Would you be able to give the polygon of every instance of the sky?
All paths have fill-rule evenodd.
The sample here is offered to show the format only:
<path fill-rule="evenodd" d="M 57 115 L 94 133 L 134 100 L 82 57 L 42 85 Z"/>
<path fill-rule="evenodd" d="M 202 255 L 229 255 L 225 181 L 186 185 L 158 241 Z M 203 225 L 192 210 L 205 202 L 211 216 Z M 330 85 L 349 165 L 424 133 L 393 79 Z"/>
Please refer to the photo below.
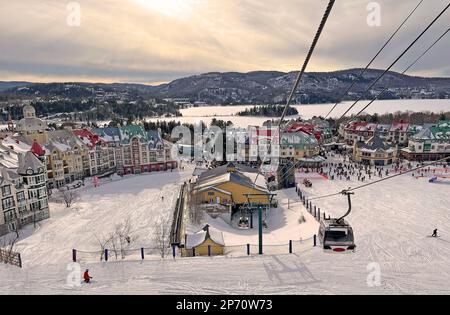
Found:
<path fill-rule="evenodd" d="M 76 1 L 56 0 L 0 0 L 0 81 L 64 82 L 71 81 L 100 82 L 123 82 L 158 84 L 187 76 L 209 72 L 272 70 L 289 72 L 300 68 L 329 0 L 80 0 Z M 372 17 L 378 12 L 371 6 L 374 1 L 358 0 L 337 0 L 333 10 L 308 67 L 307 71 L 330 71 L 365 66 L 392 33 L 420 0 L 378 0 L 380 11 L 379 26 L 368 22 L 368 16 Z M 375 68 L 385 69 L 415 38 L 447 4 L 449 0 L 424 0 L 422 4 L 374 64 Z M 450 76 L 450 33 L 407 74 L 424 76 Z M 401 72 L 424 50 L 450 26 L 450 8 L 419 42 L 392 70 Z"/>

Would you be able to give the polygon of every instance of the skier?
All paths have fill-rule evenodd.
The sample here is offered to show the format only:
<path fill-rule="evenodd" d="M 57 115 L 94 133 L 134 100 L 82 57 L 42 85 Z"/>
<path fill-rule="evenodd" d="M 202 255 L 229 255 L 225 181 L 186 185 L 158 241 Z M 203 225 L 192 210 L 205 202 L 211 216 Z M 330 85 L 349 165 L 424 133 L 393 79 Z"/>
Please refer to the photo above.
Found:
<path fill-rule="evenodd" d="M 87 270 L 85 271 L 83 276 L 84 280 L 85 283 L 89 283 L 92 278 L 89 274 L 89 269 L 85 269 Z"/>
<path fill-rule="evenodd" d="M 438 237 L 438 233 L 437 235 L 438 232 L 438 229 L 435 229 L 433 232 L 432 237 Z"/>

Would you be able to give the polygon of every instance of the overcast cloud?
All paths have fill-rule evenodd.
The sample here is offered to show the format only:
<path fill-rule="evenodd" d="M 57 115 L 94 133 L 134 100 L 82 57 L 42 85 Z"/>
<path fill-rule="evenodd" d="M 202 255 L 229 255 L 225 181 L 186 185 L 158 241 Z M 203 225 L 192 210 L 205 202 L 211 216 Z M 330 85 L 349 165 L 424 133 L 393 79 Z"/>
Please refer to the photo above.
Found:
<path fill-rule="evenodd" d="M 66 21 L 68 15 L 67 6 L 71 1 L 59 0 L 0 0 L 0 80 L 63 81 L 130 82 L 151 83 L 164 82 L 184 76 L 214 71 L 238 71 L 269 70 L 288 71 L 300 68 L 328 0 L 77 0 L 81 7 L 81 27 L 69 27 Z M 381 27 L 370 27 L 367 23 L 367 4 L 372 1 L 358 0 L 338 0 L 307 71 L 324 71 L 365 66 L 378 49 L 420 0 L 379 0 L 381 7 Z M 426 0 L 376 62 L 374 67 L 383 68 L 390 64 L 446 5 L 449 0 Z M 419 63 L 408 73 L 426 76 L 450 76 L 450 34 L 445 38 Z M 442 17 L 394 70 L 401 71 L 434 40 L 450 26 L 450 9 Z"/>

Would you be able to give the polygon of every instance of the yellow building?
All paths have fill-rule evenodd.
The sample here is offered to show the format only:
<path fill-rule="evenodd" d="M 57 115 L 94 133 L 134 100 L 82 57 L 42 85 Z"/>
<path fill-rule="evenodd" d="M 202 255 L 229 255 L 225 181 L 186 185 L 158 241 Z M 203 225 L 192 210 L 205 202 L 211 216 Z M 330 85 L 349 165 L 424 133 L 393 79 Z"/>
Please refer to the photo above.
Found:
<path fill-rule="evenodd" d="M 387 144 L 376 134 L 374 136 L 365 142 L 355 142 L 353 149 L 353 160 L 361 163 L 366 165 L 379 166 L 384 166 L 394 164 L 397 160 L 397 149 L 392 147 Z"/>
<path fill-rule="evenodd" d="M 201 256 L 212 256 L 223 255 L 225 245 L 222 232 L 213 228 L 208 225 L 207 224 L 204 228 L 196 233 L 185 236 L 185 247 L 182 253 L 184 257 Z"/>
<path fill-rule="evenodd" d="M 270 205 L 270 199 L 268 192 L 264 176 L 259 175 L 255 185 L 255 180 L 257 176 L 257 170 L 244 166 L 240 166 L 236 167 L 232 162 L 227 165 L 221 166 L 205 172 L 201 174 L 196 184 L 194 191 L 198 202 L 202 204 L 213 204 L 229 206 L 237 206 L 245 204 L 248 200 L 245 194 L 262 194 L 262 196 L 256 200 L 253 198 L 252 202 L 257 204 Z"/>

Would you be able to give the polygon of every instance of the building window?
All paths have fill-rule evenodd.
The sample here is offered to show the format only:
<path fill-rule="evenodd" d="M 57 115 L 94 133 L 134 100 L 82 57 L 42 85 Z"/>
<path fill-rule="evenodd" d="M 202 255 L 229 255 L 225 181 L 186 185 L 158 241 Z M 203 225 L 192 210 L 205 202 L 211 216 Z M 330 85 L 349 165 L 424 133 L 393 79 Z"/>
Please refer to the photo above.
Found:
<path fill-rule="evenodd" d="M 17 201 L 24 201 L 25 199 L 25 195 L 23 191 L 22 192 L 18 192 L 17 195 Z"/>
<path fill-rule="evenodd" d="M 4 186 L 0 189 L 2 190 L 2 194 L 3 196 L 7 196 L 11 195 L 11 189 L 10 185 L 6 185 L 8 186 Z"/>
<path fill-rule="evenodd" d="M 2 204 L 3 210 L 9 209 L 13 207 L 14 207 L 14 201 L 13 197 L 10 197 L 6 198 L 2 200 Z"/>

